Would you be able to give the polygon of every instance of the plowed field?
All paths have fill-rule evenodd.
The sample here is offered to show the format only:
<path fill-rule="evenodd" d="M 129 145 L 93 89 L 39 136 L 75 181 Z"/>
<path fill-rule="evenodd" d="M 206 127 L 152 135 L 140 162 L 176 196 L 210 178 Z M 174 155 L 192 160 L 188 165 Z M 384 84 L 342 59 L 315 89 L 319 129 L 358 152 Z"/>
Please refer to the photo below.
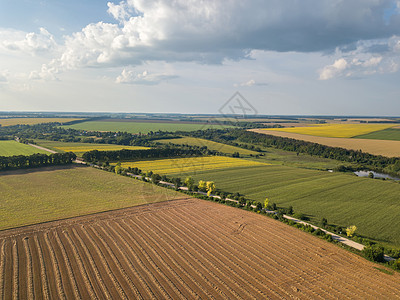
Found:
<path fill-rule="evenodd" d="M 219 299 L 291 298 L 334 299 L 392 299 L 400 296 L 400 274 L 389 275 L 375 269 L 376 265 L 324 241 L 271 219 L 252 213 L 200 200 L 187 199 L 137 207 L 5 231 L 0 233 L 0 299 L 34 299 L 182 299 L 186 298 Z"/>

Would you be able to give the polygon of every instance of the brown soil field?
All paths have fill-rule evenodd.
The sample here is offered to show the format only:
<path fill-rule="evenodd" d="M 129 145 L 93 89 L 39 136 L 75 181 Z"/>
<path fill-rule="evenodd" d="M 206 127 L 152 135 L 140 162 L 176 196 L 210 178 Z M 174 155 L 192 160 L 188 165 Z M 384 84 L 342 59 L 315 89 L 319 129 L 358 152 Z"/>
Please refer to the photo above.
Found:
<path fill-rule="evenodd" d="M 400 297 L 400 273 L 386 274 L 376 269 L 377 265 L 327 242 L 267 217 L 206 201 L 188 198 L 188 199 L 153 204 L 83 217 L 8 230 L 0 232 L 0 299 L 216 299 L 258 299 L 262 298 L 279 299 L 285 298 L 310 299 L 392 299 Z"/>
<path fill-rule="evenodd" d="M 376 155 L 380 155 L 390 157 L 400 157 L 400 141 L 384 140 L 361 139 L 351 138 L 339 138 L 321 137 L 301 134 L 284 132 L 274 131 L 268 131 L 257 129 L 251 129 L 251 131 L 263 134 L 285 137 L 300 140 L 317 143 L 333 147 L 339 147 L 347 149 L 357 150 L 361 150 L 368 153 Z"/>

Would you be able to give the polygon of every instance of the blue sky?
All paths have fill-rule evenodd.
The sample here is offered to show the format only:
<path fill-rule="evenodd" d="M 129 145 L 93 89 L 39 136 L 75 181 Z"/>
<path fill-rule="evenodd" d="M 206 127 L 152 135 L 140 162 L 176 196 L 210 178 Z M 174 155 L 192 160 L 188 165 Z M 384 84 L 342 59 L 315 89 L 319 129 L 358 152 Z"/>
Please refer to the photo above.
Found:
<path fill-rule="evenodd" d="M 400 115 L 399 71 L 400 67 L 400 2 L 388 0 L 294 0 L 204 1 L 132 0 L 111 2 L 96 0 L 84 1 L 34 0 L 0 0 L 0 110 L 65 111 L 179 112 L 184 113 L 218 113 L 218 109 L 238 90 L 261 114 Z"/>

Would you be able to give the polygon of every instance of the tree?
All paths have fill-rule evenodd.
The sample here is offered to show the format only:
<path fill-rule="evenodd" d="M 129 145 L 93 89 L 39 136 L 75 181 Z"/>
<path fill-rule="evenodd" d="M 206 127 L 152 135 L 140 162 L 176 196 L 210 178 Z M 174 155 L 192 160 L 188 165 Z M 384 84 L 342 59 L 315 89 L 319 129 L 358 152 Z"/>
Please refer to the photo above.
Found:
<path fill-rule="evenodd" d="M 262 203 L 261 202 L 257 202 L 256 205 L 256 210 L 260 210 L 258 211 L 262 210 Z"/>
<path fill-rule="evenodd" d="M 208 181 L 206 184 L 207 196 L 209 196 L 213 193 L 215 192 L 216 188 L 215 183 L 212 181 Z"/>
<path fill-rule="evenodd" d="M 178 190 L 182 183 L 181 182 L 181 178 L 177 177 L 173 177 L 172 179 L 172 183 L 175 185 L 175 189 Z"/>
<path fill-rule="evenodd" d="M 151 180 L 154 184 L 158 184 L 160 182 L 161 178 L 162 177 L 158 174 L 153 173 L 151 176 Z"/>
<path fill-rule="evenodd" d="M 192 190 L 194 185 L 194 179 L 190 176 L 189 176 L 185 179 L 184 184 L 189 188 L 187 189 Z"/>
<path fill-rule="evenodd" d="M 326 218 L 322 218 L 321 222 L 321 226 L 324 228 L 327 226 L 328 222 Z"/>
<path fill-rule="evenodd" d="M 264 202 L 264 208 L 267 208 L 269 204 L 269 200 L 267 197 Z"/>
<path fill-rule="evenodd" d="M 384 248 L 380 246 L 373 245 L 371 246 L 367 246 L 362 250 L 364 257 L 371 261 L 384 262 Z"/>
<path fill-rule="evenodd" d="M 200 180 L 198 184 L 198 187 L 200 191 L 206 192 L 207 188 L 207 183 L 205 181 L 201 180 Z"/>
<path fill-rule="evenodd" d="M 357 228 L 355 225 L 352 225 L 346 228 L 346 232 L 347 236 L 352 237 L 354 234 Z"/>

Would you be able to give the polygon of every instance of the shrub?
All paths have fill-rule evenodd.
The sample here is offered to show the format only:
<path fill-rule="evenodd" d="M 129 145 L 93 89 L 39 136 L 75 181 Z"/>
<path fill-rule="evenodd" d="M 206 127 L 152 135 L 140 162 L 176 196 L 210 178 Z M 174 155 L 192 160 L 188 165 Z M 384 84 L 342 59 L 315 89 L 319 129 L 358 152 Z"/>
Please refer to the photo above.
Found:
<path fill-rule="evenodd" d="M 380 262 L 384 262 L 384 248 L 381 246 L 374 245 L 372 246 L 366 246 L 362 251 L 363 254 L 366 259 L 373 261 Z"/>

